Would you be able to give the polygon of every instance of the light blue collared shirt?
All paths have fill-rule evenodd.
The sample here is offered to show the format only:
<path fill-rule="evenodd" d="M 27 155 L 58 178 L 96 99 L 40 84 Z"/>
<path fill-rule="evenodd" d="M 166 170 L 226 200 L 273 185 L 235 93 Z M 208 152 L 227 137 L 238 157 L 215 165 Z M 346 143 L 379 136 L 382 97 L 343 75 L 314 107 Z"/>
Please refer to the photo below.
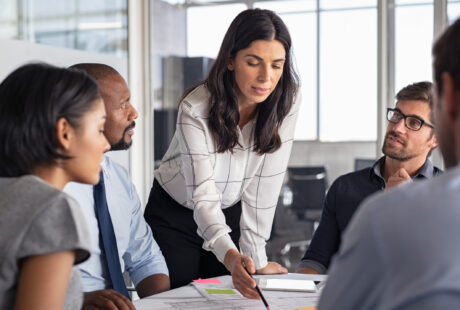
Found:
<path fill-rule="evenodd" d="M 126 169 L 105 155 L 102 164 L 108 208 L 110 213 L 117 241 L 118 250 L 121 267 L 123 271 L 128 271 L 135 286 L 146 277 L 155 274 L 168 274 L 168 270 L 163 256 L 159 247 L 154 239 L 150 228 L 144 219 L 140 201 L 134 186 Z M 79 265 L 82 281 L 83 289 L 85 292 L 111 288 L 104 254 L 101 250 L 100 237 L 93 196 L 93 186 L 77 183 L 69 183 L 63 190 L 77 200 L 86 218 L 91 237 L 91 257 L 85 262 Z"/>

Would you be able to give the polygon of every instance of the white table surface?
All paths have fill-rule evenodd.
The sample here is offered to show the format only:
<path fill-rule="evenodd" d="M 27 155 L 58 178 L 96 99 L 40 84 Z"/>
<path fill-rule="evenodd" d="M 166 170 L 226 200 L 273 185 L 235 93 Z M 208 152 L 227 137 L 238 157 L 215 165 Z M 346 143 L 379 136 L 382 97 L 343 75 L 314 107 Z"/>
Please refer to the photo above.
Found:
<path fill-rule="evenodd" d="M 238 294 L 232 295 L 212 295 L 212 300 L 201 294 L 193 284 L 191 284 L 135 301 L 133 302 L 137 310 L 169 310 L 184 309 L 205 310 L 212 309 L 223 310 L 244 309 L 262 310 L 266 309 L 262 301 L 246 299 Z M 319 299 L 320 293 L 292 292 L 284 292 L 263 290 L 263 294 L 267 301 L 271 310 L 292 310 L 316 306 Z M 265 276 L 255 275 L 254 278 L 276 278 L 299 279 L 318 281 L 326 280 L 326 276 L 320 275 L 311 275 L 290 273 L 283 275 L 273 275 Z M 230 275 L 215 278 L 220 280 L 222 284 L 200 284 L 203 286 L 211 288 L 228 289 L 232 289 L 233 287 Z"/>

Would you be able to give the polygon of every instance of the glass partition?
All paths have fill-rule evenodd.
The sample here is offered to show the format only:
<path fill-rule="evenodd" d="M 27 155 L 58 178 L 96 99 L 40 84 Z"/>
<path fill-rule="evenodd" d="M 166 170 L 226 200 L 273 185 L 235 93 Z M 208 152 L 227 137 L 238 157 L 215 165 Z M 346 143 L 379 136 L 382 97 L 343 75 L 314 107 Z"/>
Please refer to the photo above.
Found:
<path fill-rule="evenodd" d="M 127 57 L 127 0 L 62 0 L 58 1 L 42 0 L 38 1 L 30 0 L 0 0 L 0 38 L 22 40 L 43 44 L 98 53 L 115 55 L 121 57 Z"/>

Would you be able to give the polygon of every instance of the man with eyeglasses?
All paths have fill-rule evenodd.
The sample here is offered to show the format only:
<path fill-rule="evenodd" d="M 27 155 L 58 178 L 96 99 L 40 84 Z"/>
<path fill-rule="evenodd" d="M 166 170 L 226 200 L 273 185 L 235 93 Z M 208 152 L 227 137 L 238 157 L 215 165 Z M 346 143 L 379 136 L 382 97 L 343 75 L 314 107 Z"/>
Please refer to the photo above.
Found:
<path fill-rule="evenodd" d="M 297 272 L 326 274 L 333 255 L 339 250 L 342 234 L 362 201 L 369 196 L 377 192 L 395 187 L 403 183 L 411 182 L 416 179 L 428 179 L 442 172 L 439 168 L 433 166 L 428 158 L 437 144 L 432 121 L 432 84 L 428 82 L 419 82 L 407 86 L 400 90 L 396 96 L 396 106 L 387 110 L 388 125 L 382 149 L 384 156 L 377 161 L 372 167 L 341 176 L 332 184 L 327 194 L 320 223 L 309 247 L 297 268 Z"/>
<path fill-rule="evenodd" d="M 327 282 L 322 292 L 317 310 L 338 309 L 344 310 L 365 309 L 398 309 L 411 310 L 460 309 L 460 245 L 458 241 L 460 234 L 460 59 L 460 19 L 456 20 L 437 40 L 433 48 L 433 75 L 436 82 L 436 97 L 433 109 L 436 122 L 436 134 L 447 171 L 436 178 L 399 187 L 391 191 L 375 195 L 365 201 L 359 208 L 344 235 L 341 247 L 331 266 Z M 410 115 L 404 109 L 403 114 Z"/>

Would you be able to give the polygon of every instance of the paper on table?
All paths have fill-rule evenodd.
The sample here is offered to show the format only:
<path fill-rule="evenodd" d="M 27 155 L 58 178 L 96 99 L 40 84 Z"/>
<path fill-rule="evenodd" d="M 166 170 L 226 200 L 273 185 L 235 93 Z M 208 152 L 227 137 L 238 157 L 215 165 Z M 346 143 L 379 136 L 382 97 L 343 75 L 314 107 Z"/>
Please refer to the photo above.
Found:
<path fill-rule="evenodd" d="M 202 284 L 211 283 L 217 284 L 221 284 L 221 281 L 218 279 L 212 278 L 206 279 L 202 279 L 200 278 L 196 280 L 193 280 L 193 282 Z"/>
<path fill-rule="evenodd" d="M 222 284 L 210 283 L 199 283 L 193 282 L 192 285 L 197 289 L 200 294 L 208 300 L 226 300 L 233 299 L 231 300 L 240 299 L 245 299 L 238 291 L 234 289 L 227 285 Z"/>
<path fill-rule="evenodd" d="M 181 310 L 185 309 L 202 310 L 236 310 L 246 310 L 265 309 L 260 300 L 253 300 L 247 299 L 242 296 L 235 289 L 236 295 L 216 295 L 200 292 L 203 288 L 222 289 L 232 289 L 232 281 L 231 276 L 222 276 L 218 278 L 223 284 L 202 284 L 196 283 L 141 299 L 134 301 L 135 307 L 140 310 Z M 321 291 L 314 293 L 297 292 L 275 291 L 265 291 L 264 295 L 269 305 L 271 310 L 281 310 L 308 309 L 316 305 Z M 282 278 L 305 279 L 304 275 L 290 274 L 290 276 L 282 275 L 278 275 Z M 277 276 L 260 276 L 270 278 L 278 278 Z"/>
<path fill-rule="evenodd" d="M 145 298 L 135 302 L 135 306 L 137 310 L 151 310 L 153 309 L 158 310 L 175 310 L 176 308 L 172 305 L 168 303 L 159 302 L 158 300 Z"/>
<path fill-rule="evenodd" d="M 206 292 L 210 294 L 217 294 L 230 295 L 234 295 L 237 293 L 232 289 L 211 289 L 207 288 L 209 289 L 205 289 Z"/>
<path fill-rule="evenodd" d="M 263 304 L 260 300 L 255 300 L 243 298 L 244 299 L 224 300 L 212 300 L 190 301 L 183 301 L 169 302 L 162 304 L 160 308 L 153 307 L 149 309 L 145 306 L 142 310 L 151 310 L 156 309 L 167 310 L 171 309 L 178 310 L 188 309 L 199 310 L 236 310 L 234 309 L 243 310 L 250 310 L 263 309 L 265 308 Z M 270 309 L 273 310 L 287 310 L 302 309 L 316 304 L 316 302 L 306 300 L 303 298 L 299 299 L 295 298 L 293 299 L 273 300 L 269 301 Z M 172 308 L 161 308 L 165 306 L 169 306 Z"/>

